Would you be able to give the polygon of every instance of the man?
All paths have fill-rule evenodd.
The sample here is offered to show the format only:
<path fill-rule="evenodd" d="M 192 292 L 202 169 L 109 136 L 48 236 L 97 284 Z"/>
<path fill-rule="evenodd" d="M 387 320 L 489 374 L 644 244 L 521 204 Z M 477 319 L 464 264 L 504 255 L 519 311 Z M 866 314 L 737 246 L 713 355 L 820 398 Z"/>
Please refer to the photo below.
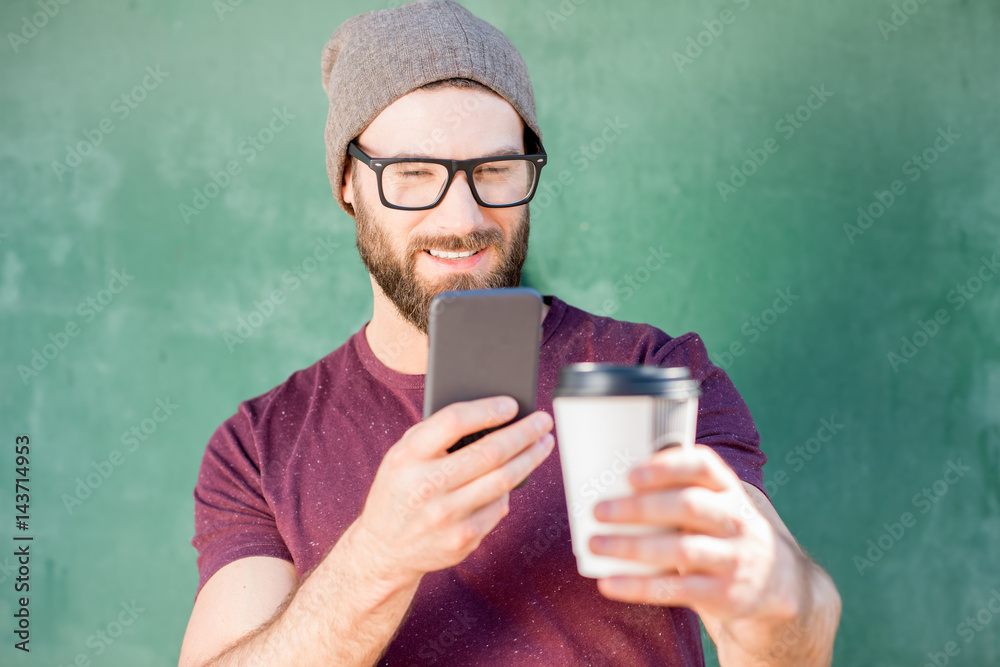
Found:
<path fill-rule="evenodd" d="M 371 321 L 334 352 L 260 397 L 248 401 L 212 435 L 195 490 L 200 585 L 180 656 L 181 665 L 703 665 L 697 612 L 717 644 L 722 665 L 829 665 L 841 602 L 830 578 L 803 554 L 763 494 L 759 438 L 746 406 L 724 372 L 710 363 L 702 341 L 692 333 L 673 339 L 654 327 L 597 317 L 548 295 L 543 313 L 537 412 L 449 455 L 446 449 L 463 436 L 509 420 L 511 399 L 491 398 L 452 405 L 421 422 L 429 302 L 441 290 L 517 286 L 527 250 L 528 200 L 537 186 L 536 158 L 496 161 L 485 172 L 391 158 L 433 158 L 453 160 L 542 154 L 541 139 L 527 70 L 518 52 L 501 33 L 453 2 L 436 0 L 358 15 L 337 28 L 323 53 L 323 83 L 331 102 L 326 131 L 328 170 L 336 200 L 357 222 L 357 247 L 373 281 L 374 309 Z M 631 472 L 635 495 L 597 507 L 598 520 L 648 523 L 669 529 L 656 536 L 593 540 L 592 551 L 660 564 L 663 575 L 589 580 L 576 573 L 553 426 L 551 396 L 560 366 L 582 360 L 687 367 L 702 384 L 696 452 L 666 451 Z M 494 175 L 514 163 L 524 178 L 497 188 Z"/>

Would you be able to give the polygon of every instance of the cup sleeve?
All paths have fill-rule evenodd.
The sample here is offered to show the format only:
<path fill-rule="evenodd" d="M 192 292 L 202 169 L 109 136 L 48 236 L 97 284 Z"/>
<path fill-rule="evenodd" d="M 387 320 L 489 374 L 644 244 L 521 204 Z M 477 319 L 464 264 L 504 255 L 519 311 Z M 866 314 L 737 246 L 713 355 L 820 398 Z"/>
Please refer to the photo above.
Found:
<path fill-rule="evenodd" d="M 199 580 L 195 598 L 211 576 L 228 563 L 251 556 L 269 556 L 294 561 L 278 529 L 274 513 L 263 492 L 260 457 L 250 415 L 244 402 L 236 414 L 219 426 L 208 442 L 201 464 L 194 492 L 195 533 L 191 543 L 198 553 L 197 560 Z"/>
<path fill-rule="evenodd" d="M 702 340 L 697 334 L 689 333 L 671 340 L 651 353 L 645 364 L 664 367 L 688 366 L 693 378 L 700 382 L 701 394 L 699 401 L 696 442 L 710 446 L 723 458 L 740 479 L 758 488 L 770 500 L 764 488 L 762 470 L 767 458 L 760 448 L 760 438 L 748 407 L 725 371 L 712 363 Z"/>

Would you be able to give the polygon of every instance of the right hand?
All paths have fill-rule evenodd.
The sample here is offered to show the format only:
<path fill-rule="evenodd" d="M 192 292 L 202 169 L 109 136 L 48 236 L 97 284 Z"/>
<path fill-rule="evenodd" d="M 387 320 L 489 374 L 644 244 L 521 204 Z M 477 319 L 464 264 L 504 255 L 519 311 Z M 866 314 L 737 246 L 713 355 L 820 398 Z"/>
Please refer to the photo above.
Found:
<path fill-rule="evenodd" d="M 553 450 L 552 417 L 539 410 L 450 454 L 446 450 L 463 436 L 503 424 L 516 415 L 516 402 L 511 397 L 492 397 L 451 404 L 410 428 L 386 453 L 377 471 L 362 512 L 353 526 L 365 545 L 365 556 L 387 577 L 409 583 L 419 580 L 425 573 L 452 567 L 466 558 L 509 511 L 509 491 L 527 477 Z"/>

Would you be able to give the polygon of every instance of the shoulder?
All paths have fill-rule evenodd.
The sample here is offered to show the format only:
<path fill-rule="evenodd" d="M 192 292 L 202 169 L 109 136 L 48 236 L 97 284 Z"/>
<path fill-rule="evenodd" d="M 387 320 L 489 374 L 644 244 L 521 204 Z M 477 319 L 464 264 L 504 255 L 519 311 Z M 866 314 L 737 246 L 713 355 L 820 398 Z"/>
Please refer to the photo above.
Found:
<path fill-rule="evenodd" d="M 309 366 L 292 372 L 284 381 L 266 392 L 243 402 L 256 414 L 260 414 L 278 405 L 288 408 L 292 408 L 310 400 L 318 393 L 327 390 L 332 383 L 344 379 L 345 371 L 349 371 L 353 361 L 357 358 L 354 348 L 354 334 L 339 347 Z"/>
<path fill-rule="evenodd" d="M 555 333 L 562 334 L 564 340 L 587 341 L 595 359 L 638 365 L 688 366 L 696 378 L 708 375 L 714 366 L 710 360 L 702 338 L 696 332 L 690 332 L 674 337 L 652 324 L 627 321 L 585 311 L 553 296 L 552 303 L 564 309 L 560 329 Z"/>
<path fill-rule="evenodd" d="M 354 353 L 353 336 L 338 348 L 307 367 L 292 372 L 284 381 L 265 392 L 239 402 L 236 412 L 223 422 L 216 432 L 228 431 L 246 441 L 254 442 L 256 447 L 271 441 L 276 432 L 285 433 L 302 423 L 309 411 L 326 394 L 337 391 L 334 385 L 338 382 L 343 382 L 349 373 L 343 373 L 351 364 L 351 357 Z"/>

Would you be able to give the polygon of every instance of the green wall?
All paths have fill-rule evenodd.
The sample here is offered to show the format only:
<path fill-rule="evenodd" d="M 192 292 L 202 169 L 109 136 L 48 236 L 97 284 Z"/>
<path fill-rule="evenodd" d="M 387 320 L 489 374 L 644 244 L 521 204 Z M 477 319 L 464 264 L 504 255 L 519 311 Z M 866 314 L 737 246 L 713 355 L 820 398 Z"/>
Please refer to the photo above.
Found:
<path fill-rule="evenodd" d="M 536 198 L 526 283 L 590 311 L 653 324 L 673 335 L 697 330 L 750 405 L 770 460 L 764 472 L 779 513 L 806 549 L 832 574 L 844 598 L 836 665 L 920 665 L 955 641 L 954 665 L 998 664 L 1000 618 L 976 632 L 958 626 L 985 608 L 1000 579 L 1000 279 L 978 283 L 980 266 L 1000 251 L 999 6 L 994 0 L 906 0 L 896 16 L 889 0 L 838 2 L 545 2 L 468 0 L 467 7 L 505 31 L 529 63 L 550 163 L 542 177 L 552 188 Z M 79 653 L 101 665 L 174 665 L 196 587 L 192 491 L 206 439 L 244 398 L 260 394 L 338 346 L 370 317 L 371 290 L 353 244 L 353 223 L 334 203 L 325 172 L 319 50 L 341 20 L 381 5 L 358 2 L 242 3 L 219 15 L 220 2 L 68 2 L 27 39 L 11 38 L 40 7 L 34 1 L 6 0 L 0 12 L 0 269 L 2 539 L 12 545 L 14 436 L 31 436 L 31 519 L 32 549 L 32 653 L 12 649 L 13 578 L 1 568 L 2 664 L 70 664 Z M 223 337 L 275 288 L 287 297 L 246 342 L 229 349 Z M 187 223 L 179 208 L 232 160 L 240 172 Z M 87 638 L 133 601 L 144 610 L 111 646 Z M 75 333 L 35 377 L 17 370 L 69 325 Z M 337 247 L 292 290 L 283 276 L 301 266 L 318 242 Z M 110 465 L 111 474 L 78 505 L 65 505 L 80 479 Z M 241 143 L 268 125 L 275 111 L 287 115 L 273 141 L 258 151 Z M 897 181 L 893 204 L 863 228 L 849 226 Z M 101 142 L 74 167 L 54 168 L 87 135 Z M 650 276 L 640 269 L 653 245 L 672 257 Z M 762 164 L 743 183 L 731 171 L 754 154 Z M 888 550 L 869 566 L 858 561 L 880 537 Z M 177 405 L 161 424 L 153 421 L 157 400 Z M 924 171 L 910 160 L 926 151 L 935 161 Z M 882 534 L 909 513 L 898 540 Z M 969 468 L 943 482 L 949 462 Z M 109 290 L 115 269 L 133 277 Z M 121 436 L 145 425 L 142 441 Z"/>

